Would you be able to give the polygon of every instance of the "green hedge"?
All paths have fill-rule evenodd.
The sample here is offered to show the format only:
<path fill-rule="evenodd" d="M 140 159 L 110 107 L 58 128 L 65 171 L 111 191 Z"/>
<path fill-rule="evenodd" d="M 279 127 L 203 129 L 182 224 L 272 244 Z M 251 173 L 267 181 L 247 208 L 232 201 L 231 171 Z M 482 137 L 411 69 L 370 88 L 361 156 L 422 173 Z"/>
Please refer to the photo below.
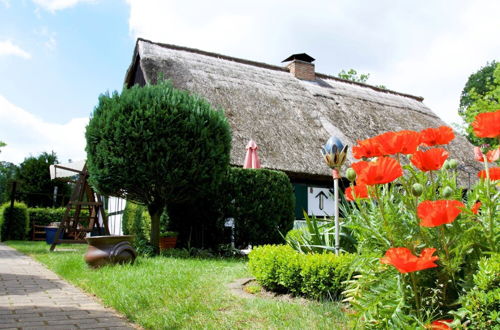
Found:
<path fill-rule="evenodd" d="M 122 221 L 122 230 L 125 235 L 136 235 L 136 241 L 143 240 L 149 240 L 151 228 L 151 218 L 146 207 L 142 205 L 137 204 L 127 200 L 124 211 Z"/>
<path fill-rule="evenodd" d="M 1 214 L 0 219 L 0 241 L 13 240 L 25 240 L 27 236 L 29 228 L 29 218 L 27 204 L 15 202 L 14 207 L 10 207 L 10 203 L 6 203 L 1 206 L 0 210 Z"/>
<path fill-rule="evenodd" d="M 48 225 L 53 222 L 60 222 L 63 220 L 66 208 L 29 208 L 28 210 L 30 222 L 30 228 L 33 223 L 35 223 L 38 225 L 44 226 Z"/>
<path fill-rule="evenodd" d="M 279 243 L 284 242 L 280 233 L 286 233 L 292 228 L 295 217 L 295 199 L 292 186 L 288 177 L 284 172 L 262 169 L 252 169 L 230 168 L 225 186 L 226 190 L 224 197 L 228 199 L 226 215 L 235 218 L 235 239 L 236 245 L 241 247 L 249 244 L 256 245 Z"/>
<path fill-rule="evenodd" d="M 500 254 L 496 253 L 489 258 L 484 258 L 479 261 L 479 267 L 478 271 L 473 277 L 474 287 L 458 300 L 463 305 L 457 314 L 461 318 L 467 323 L 469 329 L 500 329 Z"/>
<path fill-rule="evenodd" d="M 342 254 L 338 256 L 331 253 L 317 254 L 302 254 L 297 252 L 287 245 L 266 245 L 255 248 L 249 255 L 249 266 L 250 270 L 260 284 L 268 290 L 279 292 L 287 292 L 297 295 L 302 295 L 316 299 L 336 299 L 345 288 L 343 282 L 347 280 L 351 273 L 351 265 L 354 260 L 355 255 L 349 254 Z"/>

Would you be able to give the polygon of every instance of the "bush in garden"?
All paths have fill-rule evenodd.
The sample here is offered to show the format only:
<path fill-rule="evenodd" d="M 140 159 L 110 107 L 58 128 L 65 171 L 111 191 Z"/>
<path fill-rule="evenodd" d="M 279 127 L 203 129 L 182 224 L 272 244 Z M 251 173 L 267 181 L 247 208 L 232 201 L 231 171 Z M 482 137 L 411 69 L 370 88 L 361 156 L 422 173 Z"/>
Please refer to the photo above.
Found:
<path fill-rule="evenodd" d="M 260 284 L 267 289 L 272 291 L 285 293 L 285 292 L 317 299 L 327 298 L 332 299 L 338 298 L 341 291 L 345 289 L 343 282 L 350 278 L 351 272 L 351 265 L 354 260 L 355 256 L 351 254 L 342 254 L 338 256 L 332 253 L 314 254 L 303 254 L 296 251 L 288 245 L 265 245 L 255 248 L 249 255 L 249 266 L 250 270 Z"/>
<path fill-rule="evenodd" d="M 10 206 L 10 203 L 4 203 L 0 209 L 1 213 L 0 237 L 1 241 L 12 240 L 25 240 L 27 236 L 29 223 L 29 218 L 27 204 L 15 202 L 13 207 Z"/>
<path fill-rule="evenodd" d="M 463 197 L 463 192 L 456 182 L 457 160 L 447 160 L 448 152 L 440 146 L 447 144 L 454 138 L 453 131 L 447 127 L 425 129 L 419 132 L 410 131 L 388 132 L 360 142 L 353 149 L 354 157 L 363 160 L 352 164 L 352 168 L 356 174 L 355 182 L 346 191 L 346 199 L 352 202 L 343 206 L 346 224 L 355 237 L 360 260 L 355 269 L 360 275 L 349 282 L 349 288 L 345 292 L 354 311 L 352 315 L 364 328 L 408 328 L 423 327 L 453 318 L 452 313 L 457 308 L 456 301 L 465 301 L 460 296 L 472 286 L 472 275 L 477 271 L 480 258 L 499 250 L 499 196 L 495 186 L 500 178 L 500 169 L 487 164 L 493 161 L 497 152 L 482 149 L 477 159 L 482 161 L 486 169 L 477 174 L 481 180 Z M 478 137 L 500 138 L 500 111 L 480 115 L 472 125 Z M 402 166 L 399 161 L 403 157 L 409 157 L 410 164 Z M 379 254 L 375 259 L 373 253 Z"/>
<path fill-rule="evenodd" d="M 235 237 L 236 245 L 240 246 L 278 243 L 284 241 L 280 233 L 286 233 L 293 227 L 295 202 L 292 186 L 289 179 L 284 172 L 262 169 L 252 169 L 230 168 L 225 186 L 227 191 L 224 191 L 229 201 L 226 214 L 234 218 L 235 224 Z"/>
<path fill-rule="evenodd" d="M 478 264 L 478 271 L 473 277 L 474 287 L 464 295 L 460 297 L 460 302 L 462 306 L 458 312 L 454 313 L 458 318 L 462 320 L 462 325 L 466 326 L 470 329 L 495 329 L 500 328 L 500 254 L 493 254 L 488 258 L 482 258 Z"/>
<path fill-rule="evenodd" d="M 134 245 L 137 249 L 142 250 L 148 245 L 150 229 L 151 227 L 151 219 L 147 210 L 145 206 L 141 205 L 128 201 L 127 200 L 122 219 L 122 230 L 125 235 L 134 235 Z"/>
<path fill-rule="evenodd" d="M 30 208 L 28 209 L 30 224 L 30 228 L 33 223 L 36 223 L 37 225 L 46 226 L 53 222 L 61 222 L 63 219 L 65 214 L 66 208 Z"/>
<path fill-rule="evenodd" d="M 160 82 L 156 85 L 136 86 L 124 89 L 121 93 L 116 92 L 112 95 L 101 95 L 86 130 L 87 165 L 90 174 L 89 181 L 101 194 L 119 196 L 146 206 L 151 217 L 151 243 L 158 252 L 161 213 L 167 204 L 186 202 L 211 193 L 218 187 L 228 167 L 231 139 L 229 126 L 222 111 L 214 110 L 209 103 L 187 92 L 175 89 L 170 82 Z"/>

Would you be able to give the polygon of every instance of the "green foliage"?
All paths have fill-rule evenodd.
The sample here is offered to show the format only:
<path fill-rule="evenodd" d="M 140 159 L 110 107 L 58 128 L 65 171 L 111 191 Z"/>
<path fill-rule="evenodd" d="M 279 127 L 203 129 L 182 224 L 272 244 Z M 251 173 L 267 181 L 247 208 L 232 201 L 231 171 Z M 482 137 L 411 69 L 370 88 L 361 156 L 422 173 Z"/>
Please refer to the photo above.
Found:
<path fill-rule="evenodd" d="M 289 245 L 297 251 L 303 253 L 315 252 L 320 253 L 326 250 L 335 251 L 335 224 L 333 218 L 326 218 L 319 221 L 315 216 L 309 217 L 304 210 L 304 217 L 306 222 L 306 226 L 287 234 L 285 238 L 288 245 Z M 348 228 L 340 224 L 340 235 L 339 233 L 341 251 L 348 252 L 355 252 L 356 241 L 351 234 Z"/>
<path fill-rule="evenodd" d="M 29 208 L 28 211 L 30 223 L 30 228 L 33 223 L 35 223 L 38 225 L 48 225 L 53 222 L 60 222 L 63 220 L 66 209 L 64 208 Z"/>
<path fill-rule="evenodd" d="M 17 166 L 9 162 L 1 161 L 0 164 L 0 203 L 4 203 L 10 199 L 12 181 L 14 181 L 16 172 L 17 170 Z"/>
<path fill-rule="evenodd" d="M 28 209 L 24 203 L 15 202 L 14 207 L 10 207 L 10 203 L 6 203 L 1 206 L 0 211 L 1 216 L 0 221 L 0 241 L 13 240 L 22 240 L 26 239 L 28 231 L 29 220 Z"/>
<path fill-rule="evenodd" d="M 279 292 L 287 292 L 297 295 L 302 295 L 316 299 L 335 299 L 339 297 L 340 292 L 344 289 L 343 282 L 349 278 L 351 274 L 350 268 L 355 256 L 350 254 L 342 254 L 338 256 L 331 253 L 315 254 L 302 254 L 297 252 L 287 245 L 266 245 L 255 248 L 249 255 L 249 268 L 252 273 L 260 284 L 268 290 Z"/>
<path fill-rule="evenodd" d="M 122 219 L 122 230 L 125 235 L 135 235 L 134 245 L 137 250 L 146 254 L 150 253 L 149 252 L 149 236 L 151 228 L 151 218 L 146 208 L 142 205 L 137 204 L 127 200 Z"/>
<path fill-rule="evenodd" d="M 496 67 L 498 63 L 494 60 L 488 63 L 483 67 L 482 67 L 476 72 L 470 75 L 461 93 L 459 108 L 459 114 L 465 119 L 466 113 L 468 109 L 476 100 L 476 96 L 482 96 L 490 91 L 490 87 L 494 82 L 494 72 Z"/>
<path fill-rule="evenodd" d="M 464 320 L 463 325 L 470 329 L 500 329 L 500 254 L 493 254 L 488 258 L 482 258 L 478 264 L 478 271 L 474 276 L 474 287 L 464 295 L 460 297 L 460 302 L 462 306 L 455 315 Z"/>
<path fill-rule="evenodd" d="M 500 109 L 500 63 L 493 61 L 474 74 L 470 76 L 462 93 L 459 113 L 466 123 L 466 127 L 467 137 L 472 144 L 479 146 L 483 144 L 488 144 L 492 146 L 498 146 L 498 140 L 491 138 L 479 138 L 474 135 L 471 124 L 477 115 L 481 113 L 494 111 Z"/>
<path fill-rule="evenodd" d="M 158 245 L 160 216 L 166 204 L 185 202 L 210 193 L 219 185 L 228 166 L 231 138 L 229 126 L 222 110 L 214 110 L 208 102 L 186 92 L 175 89 L 170 82 L 160 82 L 156 85 L 137 86 L 126 88 L 120 93 L 101 95 L 86 130 L 87 150 L 87 164 L 90 175 L 89 181 L 101 194 L 121 196 L 147 206 L 153 220 L 151 236 L 152 242 L 156 249 Z"/>
<path fill-rule="evenodd" d="M 58 163 L 57 155 L 53 152 L 49 153 L 45 152 L 36 157 L 31 156 L 26 158 L 19 166 L 16 174 L 16 178 L 19 182 L 18 188 L 19 194 L 19 199 L 24 202 L 30 207 L 49 207 L 60 204 L 61 200 L 54 202 L 53 197 L 54 187 L 58 186 L 58 195 L 69 195 L 70 189 L 67 183 L 50 179 L 49 166 Z"/>
<path fill-rule="evenodd" d="M 370 74 L 362 74 L 353 69 L 349 69 L 347 72 L 344 70 L 340 71 L 337 76 L 342 79 L 348 80 L 361 83 L 366 83 L 369 78 Z M 385 88 L 385 87 L 386 86 L 382 87 Z"/>
<path fill-rule="evenodd" d="M 493 183 L 487 180 L 481 180 L 466 193 L 457 184 L 457 166 L 444 166 L 440 171 L 424 172 L 418 171 L 411 165 L 402 166 L 407 175 L 401 177 L 391 185 L 378 185 L 369 187 L 369 194 L 375 197 L 368 199 L 361 199 L 340 205 L 346 222 L 345 226 L 350 229 L 357 242 L 357 252 L 362 256 L 374 256 L 357 266 L 356 271 L 359 275 L 350 282 L 347 292 L 354 311 L 353 315 L 364 327 L 385 328 L 411 328 L 424 326 L 432 321 L 449 318 L 452 311 L 456 310 L 459 296 L 473 286 L 472 279 L 478 268 L 478 261 L 482 257 L 498 251 L 500 233 L 498 212 L 500 211 L 499 195 Z M 413 254 L 418 256 L 424 248 L 435 248 L 438 258 L 438 267 L 404 274 L 399 273 L 393 266 L 381 266 L 379 260 L 388 249 L 394 247 L 403 247 L 409 249 Z M 434 201 L 440 199 L 458 200 L 464 203 L 465 207 L 460 214 L 453 222 L 435 227 L 425 227 L 420 225 L 421 220 L 417 217 L 417 206 L 424 201 Z M 477 200 L 483 203 L 478 214 L 474 214 L 470 209 Z M 415 195 L 415 185 L 419 188 Z"/>
<path fill-rule="evenodd" d="M 252 169 L 230 168 L 224 194 L 229 198 L 228 209 L 225 214 L 233 217 L 235 222 L 235 241 L 237 246 L 267 244 L 283 242 L 280 232 L 286 233 L 293 227 L 295 202 L 292 185 L 286 174 L 282 172 L 264 169 Z"/>
<path fill-rule="evenodd" d="M 408 289 L 401 276 L 393 269 L 389 275 L 387 269 L 380 263 L 379 258 L 372 254 L 360 255 L 352 265 L 357 274 L 351 280 L 347 281 L 347 290 L 342 293 L 346 296 L 345 302 L 349 302 L 355 312 L 349 315 L 354 320 L 355 328 L 372 329 L 410 329 L 418 328 L 417 322 L 412 316 L 410 307 L 407 301 L 407 296 L 412 296 Z"/>

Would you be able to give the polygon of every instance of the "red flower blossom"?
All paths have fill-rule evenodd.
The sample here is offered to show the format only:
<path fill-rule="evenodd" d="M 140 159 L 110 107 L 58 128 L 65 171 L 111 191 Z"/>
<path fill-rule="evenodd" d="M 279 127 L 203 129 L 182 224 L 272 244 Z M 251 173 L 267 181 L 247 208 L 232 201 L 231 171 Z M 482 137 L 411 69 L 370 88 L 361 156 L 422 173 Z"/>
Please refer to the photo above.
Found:
<path fill-rule="evenodd" d="M 489 168 L 489 172 L 490 180 L 493 181 L 500 180 L 500 167 L 495 167 L 493 168 Z M 483 170 L 478 173 L 478 177 L 484 179 L 486 179 L 486 170 Z"/>
<path fill-rule="evenodd" d="M 422 171 L 427 172 L 425 171 L 439 170 L 442 166 L 448 157 L 448 153 L 445 149 L 439 148 L 433 148 L 435 149 L 430 149 L 426 151 L 416 151 L 411 158 L 411 162 L 418 168 Z"/>
<path fill-rule="evenodd" d="M 441 200 L 431 201 L 427 200 L 420 203 L 417 208 L 417 214 L 421 221 L 419 225 L 426 227 L 434 227 L 445 224 L 452 223 L 461 212 L 461 208 L 465 208 L 465 206 L 462 202 L 455 200 Z"/>
<path fill-rule="evenodd" d="M 382 156 L 382 152 L 381 152 L 379 143 L 375 139 L 371 138 L 364 140 L 358 140 L 358 145 L 354 146 L 353 147 L 352 149 L 354 158 L 359 159 L 363 158 L 364 157 L 368 158 Z"/>
<path fill-rule="evenodd" d="M 398 161 L 392 158 L 386 157 L 381 157 L 374 161 L 368 162 L 362 161 L 352 164 L 352 167 L 355 171 L 357 175 L 356 183 L 360 184 L 372 185 L 379 184 L 383 184 L 391 182 L 403 175 L 402 168 Z"/>
<path fill-rule="evenodd" d="M 403 154 L 413 154 L 416 150 L 420 142 L 420 135 L 418 132 L 406 130 L 396 132 L 387 132 L 380 135 L 374 137 L 375 141 L 379 143 L 381 150 L 383 155 L 391 155 L 400 153 Z"/>
<path fill-rule="evenodd" d="M 362 199 L 369 198 L 368 190 L 367 186 L 363 184 L 359 184 L 351 187 L 349 187 L 345 190 L 345 194 L 346 200 L 350 201 L 354 201 L 357 198 Z"/>
<path fill-rule="evenodd" d="M 494 112 L 490 112 L 478 114 L 475 118 L 474 122 L 472 124 L 473 129 L 474 133 L 477 137 L 486 138 L 492 138 L 500 136 L 500 109 Z"/>
<path fill-rule="evenodd" d="M 400 273 L 405 273 L 418 271 L 431 268 L 439 266 L 433 262 L 439 259 L 437 256 L 433 256 L 433 253 L 437 250 L 434 248 L 427 248 L 422 250 L 420 257 L 413 255 L 409 249 L 402 247 L 398 248 L 391 248 L 387 250 L 384 257 L 380 259 L 381 263 L 386 264 L 390 264 L 394 266 Z"/>
<path fill-rule="evenodd" d="M 484 162 L 484 160 L 483 156 L 485 156 L 487 162 L 494 162 L 500 158 L 500 148 L 494 149 L 496 150 L 491 150 L 486 153 L 486 155 L 483 154 L 480 147 L 474 147 L 474 152 L 475 160 L 482 162 Z"/>
<path fill-rule="evenodd" d="M 472 213 L 477 215 L 482 204 L 481 202 L 477 202 L 472 206 L 471 211 Z"/>
<path fill-rule="evenodd" d="M 433 321 L 431 324 L 430 329 L 435 330 L 446 330 L 453 329 L 446 323 L 450 323 L 454 321 L 451 319 L 447 319 L 445 320 L 441 320 Z"/>
<path fill-rule="evenodd" d="M 451 127 L 445 126 L 441 126 L 437 128 L 430 128 L 420 131 L 420 143 L 429 146 L 441 145 L 448 144 L 452 140 L 453 140 L 455 136 L 453 131 Z"/>

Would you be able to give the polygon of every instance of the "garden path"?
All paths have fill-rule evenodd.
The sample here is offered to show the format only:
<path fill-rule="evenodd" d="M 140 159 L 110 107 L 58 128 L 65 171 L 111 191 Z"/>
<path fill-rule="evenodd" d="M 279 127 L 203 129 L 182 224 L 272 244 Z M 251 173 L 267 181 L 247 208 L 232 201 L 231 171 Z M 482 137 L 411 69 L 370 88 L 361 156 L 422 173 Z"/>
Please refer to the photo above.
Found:
<path fill-rule="evenodd" d="M 137 329 L 114 311 L 103 306 L 94 298 L 72 285 L 61 279 L 54 273 L 29 257 L 5 245 L 0 243 L 0 329 Z"/>

